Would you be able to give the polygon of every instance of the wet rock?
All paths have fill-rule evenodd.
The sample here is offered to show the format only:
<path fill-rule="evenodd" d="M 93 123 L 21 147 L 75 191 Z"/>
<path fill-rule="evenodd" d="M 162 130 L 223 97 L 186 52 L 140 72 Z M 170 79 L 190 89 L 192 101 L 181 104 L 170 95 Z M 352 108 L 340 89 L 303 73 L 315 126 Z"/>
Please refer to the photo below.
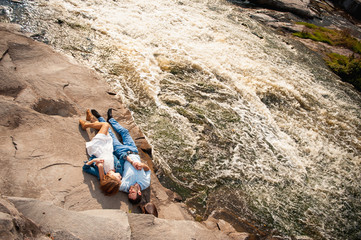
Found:
<path fill-rule="evenodd" d="M 286 22 L 267 22 L 267 26 L 268 25 L 274 28 L 279 29 L 286 30 L 284 31 L 291 32 L 302 32 L 304 28 L 304 26 Z"/>
<path fill-rule="evenodd" d="M 313 240 L 313 239 L 307 236 L 296 236 L 292 239 L 297 240 Z"/>
<path fill-rule="evenodd" d="M 189 103 L 184 99 L 185 98 L 181 96 L 167 95 L 163 95 L 159 98 L 163 101 L 168 105 L 171 106 L 177 105 L 181 106 L 185 106 Z"/>
<path fill-rule="evenodd" d="M 266 14 L 262 13 L 253 13 L 255 14 L 251 14 L 250 16 L 255 19 L 262 22 L 274 22 L 278 21 L 274 18 Z"/>
<path fill-rule="evenodd" d="M 207 220 L 202 223 L 210 230 L 216 231 L 218 230 L 223 232 L 228 235 L 229 238 L 236 240 L 245 240 L 249 238 L 250 234 L 245 232 L 237 232 L 232 225 L 221 219 L 215 219 L 214 217 L 210 216 Z"/>
<path fill-rule="evenodd" d="M 308 18 L 312 18 L 318 16 L 314 12 L 310 10 L 309 6 L 310 2 L 310 0 L 251 0 L 251 2 L 261 6 L 264 6 L 272 9 L 291 12 L 297 15 Z"/>
<path fill-rule="evenodd" d="M 183 198 L 178 194 L 174 192 L 174 201 L 181 202 L 183 201 Z"/>
<path fill-rule="evenodd" d="M 230 233 L 229 236 L 231 239 L 238 240 L 248 240 L 250 236 L 250 234 L 245 232 L 233 232 L 235 233 Z"/>
<path fill-rule="evenodd" d="M 5 15 L 7 12 L 7 8 L 4 6 L 0 6 L 0 15 Z"/>
<path fill-rule="evenodd" d="M 361 0 L 346 0 L 342 2 L 342 6 L 344 7 L 346 11 L 355 17 L 359 19 L 361 19 Z"/>

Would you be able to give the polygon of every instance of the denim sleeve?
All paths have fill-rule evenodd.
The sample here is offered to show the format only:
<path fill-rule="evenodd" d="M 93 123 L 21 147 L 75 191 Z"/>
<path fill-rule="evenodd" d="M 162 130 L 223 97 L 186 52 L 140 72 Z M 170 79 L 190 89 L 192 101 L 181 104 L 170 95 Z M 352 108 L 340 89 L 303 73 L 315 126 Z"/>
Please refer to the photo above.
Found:
<path fill-rule="evenodd" d="M 99 175 L 99 171 L 97 166 L 96 166 L 94 162 L 93 164 L 89 165 L 86 164 L 87 162 L 92 160 L 92 159 L 96 158 L 95 156 L 91 156 L 88 161 L 85 161 L 83 167 L 83 171 L 89 174 L 96 176 L 98 179 L 98 180 L 100 179 Z"/>
<path fill-rule="evenodd" d="M 113 155 L 114 159 L 114 162 L 115 172 L 120 173 L 121 176 L 123 176 L 124 164 L 124 159 L 120 158 L 122 159 L 119 159 L 115 156 L 117 155 Z"/>

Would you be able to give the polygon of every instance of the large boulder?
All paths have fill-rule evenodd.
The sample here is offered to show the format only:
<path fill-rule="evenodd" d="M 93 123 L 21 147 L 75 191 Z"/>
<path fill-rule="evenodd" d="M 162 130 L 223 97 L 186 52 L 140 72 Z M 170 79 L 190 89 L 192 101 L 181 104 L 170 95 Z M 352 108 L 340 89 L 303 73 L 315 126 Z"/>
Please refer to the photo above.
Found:
<path fill-rule="evenodd" d="M 8 200 L 14 204 L 19 211 L 26 217 L 41 227 L 41 231 L 46 233 L 55 239 L 121 239 L 130 239 L 131 232 L 127 214 L 123 211 L 111 209 L 97 210 L 90 210 L 78 212 L 68 210 L 55 206 L 51 203 L 28 198 L 9 197 Z"/>
<path fill-rule="evenodd" d="M 8 199 L 16 208 L 21 214 L 32 221 L 34 225 L 39 226 L 42 232 L 54 239 L 68 239 L 72 240 L 89 239 L 115 239 L 119 240 L 124 239 L 148 239 L 157 240 L 170 239 L 174 240 L 193 239 L 205 240 L 220 239 L 238 239 L 228 235 L 224 232 L 218 230 L 212 231 L 208 229 L 203 225 L 195 221 L 183 220 L 169 220 L 157 218 L 152 215 L 144 215 L 140 214 L 126 213 L 120 210 L 108 209 L 80 211 L 76 212 L 55 206 L 51 203 L 28 198 L 8 197 Z"/>
<path fill-rule="evenodd" d="M 150 239 L 157 240 L 170 239 L 175 240 L 192 239 L 203 240 L 220 239 L 224 240 L 229 239 L 236 239 L 238 238 L 233 238 L 220 231 L 213 231 L 209 230 L 203 225 L 199 223 L 194 221 L 180 220 L 168 220 L 156 218 L 152 215 L 129 214 L 129 221 L 132 231 L 132 239 Z"/>
<path fill-rule="evenodd" d="M 25 239 L 49 239 L 40 229 L 34 222 L 30 220 L 20 213 L 12 203 L 5 199 L 0 197 L 0 239 L 5 240 L 20 239 L 18 240 Z"/>

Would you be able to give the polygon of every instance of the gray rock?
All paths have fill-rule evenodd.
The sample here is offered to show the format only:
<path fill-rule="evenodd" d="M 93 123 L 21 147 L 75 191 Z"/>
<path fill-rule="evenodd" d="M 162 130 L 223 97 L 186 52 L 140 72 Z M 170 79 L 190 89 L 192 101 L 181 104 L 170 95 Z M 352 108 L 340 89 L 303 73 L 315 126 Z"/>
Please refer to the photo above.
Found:
<path fill-rule="evenodd" d="M 251 0 L 252 3 L 270 8 L 272 9 L 284 11 L 288 11 L 300 16 L 309 18 L 313 18 L 317 15 L 312 11 L 309 9 L 310 0 Z"/>
<path fill-rule="evenodd" d="M 294 239 L 297 240 L 312 240 L 314 239 L 307 236 L 295 236 Z"/>
<path fill-rule="evenodd" d="M 27 239 L 25 238 L 32 239 L 34 238 L 39 239 L 48 239 L 45 234 L 41 232 L 39 227 L 34 223 L 30 220 L 23 216 L 15 207 L 12 203 L 5 199 L 0 196 L 0 239 Z"/>
<path fill-rule="evenodd" d="M 13 224 L 12 220 L 13 218 L 8 214 L 1 212 L 0 213 L 0 233 L 6 232 L 10 232 L 10 230 L 14 227 Z"/>
<path fill-rule="evenodd" d="M 305 26 L 296 24 L 284 22 L 269 22 L 266 24 L 274 28 L 281 29 L 282 29 L 289 32 L 302 32 Z"/>
<path fill-rule="evenodd" d="M 152 215 L 129 214 L 129 221 L 132 231 L 132 239 L 150 239 L 157 240 L 170 239 L 174 240 L 193 239 L 201 240 L 222 239 L 232 239 L 227 235 L 220 231 L 212 231 L 208 229 L 199 223 L 194 221 L 178 220 L 168 220 L 156 218 Z"/>
<path fill-rule="evenodd" d="M 255 19 L 262 22 L 274 22 L 277 20 L 272 17 L 266 14 L 262 13 L 253 13 L 255 14 L 251 14 L 250 16 Z"/>
<path fill-rule="evenodd" d="M 108 210 L 92 210 L 80 212 L 71 211 L 55 206 L 49 202 L 43 202 L 38 200 L 27 198 L 23 198 L 9 197 L 9 199 L 24 216 L 30 219 L 38 225 L 41 226 L 42 231 L 48 233 L 56 239 L 130 239 L 131 234 L 127 216 L 123 211 L 107 209 Z"/>
<path fill-rule="evenodd" d="M 198 222 L 186 220 L 170 220 L 157 218 L 152 215 L 126 213 L 120 210 L 106 209 L 90 210 L 78 212 L 63 209 L 51 203 L 29 198 L 8 197 L 8 200 L 15 205 L 16 209 L 27 218 L 40 226 L 42 231 L 55 239 L 90 239 L 88 240 L 97 239 L 140 239 L 151 239 L 155 240 L 160 239 L 170 239 L 174 240 L 193 239 L 203 240 L 224 239 L 246 239 L 247 233 L 224 232 L 217 230 L 211 231 Z M 0 214 L 0 221 L 6 223 L 3 227 L 8 233 L 11 228 L 11 218 L 5 217 L 6 213 Z"/>
<path fill-rule="evenodd" d="M 344 7 L 346 11 L 355 17 L 359 19 L 361 19 L 361 0 L 346 0 L 342 2 L 342 6 Z"/>

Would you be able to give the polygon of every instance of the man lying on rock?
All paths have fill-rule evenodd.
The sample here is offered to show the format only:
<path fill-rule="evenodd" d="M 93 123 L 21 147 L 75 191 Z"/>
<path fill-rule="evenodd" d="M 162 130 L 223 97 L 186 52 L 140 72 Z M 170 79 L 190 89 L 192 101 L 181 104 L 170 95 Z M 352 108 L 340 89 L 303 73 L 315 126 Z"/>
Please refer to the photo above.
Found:
<path fill-rule="evenodd" d="M 96 176 L 100 179 L 101 189 L 105 195 L 113 195 L 120 191 L 127 192 L 129 201 L 134 204 L 138 204 L 142 200 L 141 191 L 150 186 L 150 169 L 147 164 L 141 162 L 136 145 L 130 135 L 128 130 L 121 126 L 112 116 L 112 109 L 109 109 L 107 114 L 108 116 L 107 123 L 96 110 L 92 109 L 91 113 L 89 108 L 86 113 L 86 120 L 91 122 L 90 123 L 83 120 L 78 120 L 83 130 L 89 127 L 100 130 L 91 141 L 86 143 L 87 152 L 92 157 L 83 165 L 83 171 Z M 109 127 L 109 123 L 118 134 L 122 137 L 123 143 L 120 142 Z"/>

